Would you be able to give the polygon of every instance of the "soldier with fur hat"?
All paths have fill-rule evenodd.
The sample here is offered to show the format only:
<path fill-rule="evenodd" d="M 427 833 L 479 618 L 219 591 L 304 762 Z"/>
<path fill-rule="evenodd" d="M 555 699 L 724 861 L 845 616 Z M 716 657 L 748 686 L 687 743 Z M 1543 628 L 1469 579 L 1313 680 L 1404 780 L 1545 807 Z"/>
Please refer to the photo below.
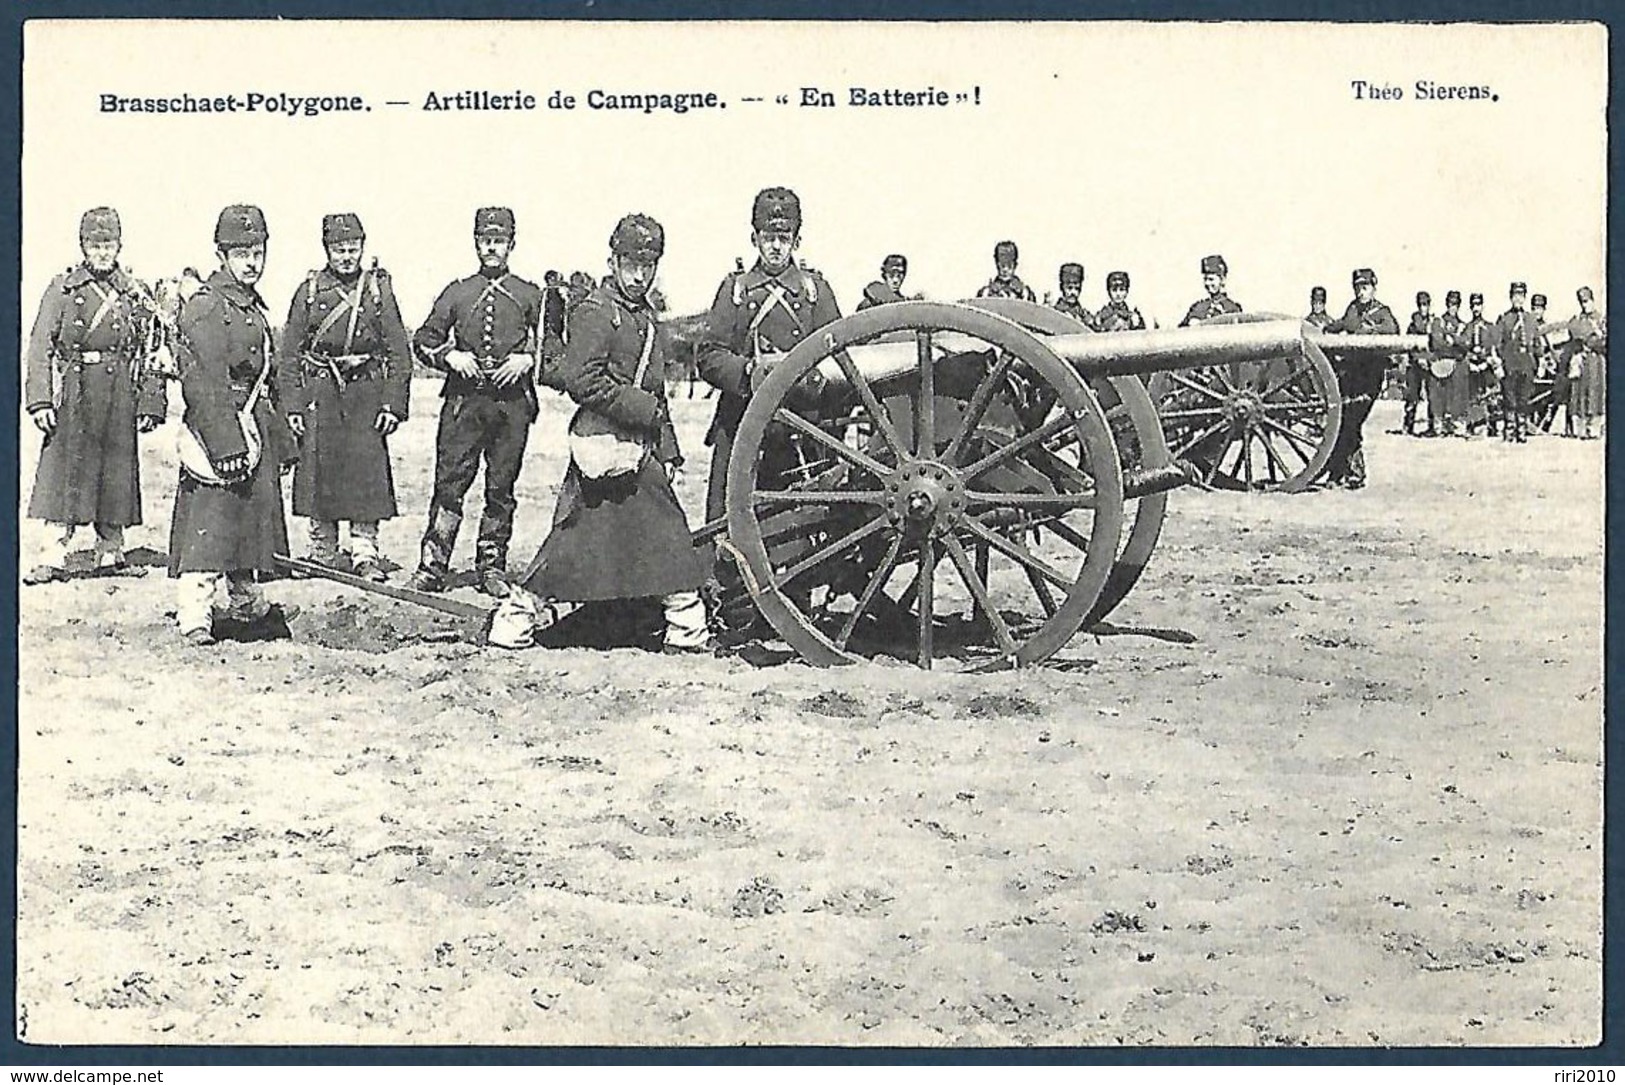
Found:
<path fill-rule="evenodd" d="M 270 605 L 257 582 L 277 572 L 276 555 L 288 553 L 280 475 L 298 455 L 278 396 L 271 329 L 264 302 L 256 288 L 266 264 L 268 233 L 263 212 L 254 205 L 231 205 L 219 213 L 214 238 L 221 266 L 185 304 L 178 320 L 177 358 L 185 407 L 183 422 L 201 449 L 206 464 L 183 468 L 176 492 L 170 542 L 170 575 L 178 580 L 177 620 L 183 637 L 196 647 L 213 643 L 217 632 L 213 602 L 222 583 L 227 597 L 226 621 L 261 635 L 284 635 L 295 608 Z"/>
<path fill-rule="evenodd" d="M 1106 280 L 1108 303 L 1095 315 L 1094 324 L 1097 330 L 1104 332 L 1131 330 L 1145 330 L 1147 326 L 1146 320 L 1137 308 L 1131 306 L 1128 300 L 1130 277 L 1126 271 L 1115 270 L 1108 273 Z"/>
<path fill-rule="evenodd" d="M 1540 350 L 1540 322 L 1527 310 L 1528 288 L 1524 282 L 1512 282 L 1509 289 L 1509 308 L 1496 320 L 1494 341 L 1502 387 L 1502 437 L 1505 442 L 1526 443 L 1529 423 L 1529 403 Z"/>
<path fill-rule="evenodd" d="M 1570 393 L 1570 409 L 1581 425 L 1580 436 L 1584 439 L 1596 439 L 1599 435 L 1599 420 L 1605 412 L 1607 332 L 1606 318 L 1598 309 L 1592 289 L 1586 285 L 1576 292 L 1581 311 L 1567 323 L 1570 344 L 1572 383 Z"/>
<path fill-rule="evenodd" d="M 1465 365 L 1460 363 L 1461 351 L 1459 337 L 1463 324 L 1459 314 L 1462 297 L 1459 290 L 1450 289 L 1445 296 L 1445 311 L 1429 323 L 1429 373 L 1427 377 L 1428 431 L 1438 436 L 1457 436 L 1457 420 L 1464 420 L 1468 395 L 1468 377 Z"/>
<path fill-rule="evenodd" d="M 885 257 L 881 266 L 881 278 L 867 285 L 864 289 L 862 298 L 856 308 L 860 311 L 879 305 L 907 300 L 901 291 L 908 271 L 908 263 L 905 255 L 893 253 Z"/>
<path fill-rule="evenodd" d="M 1500 381 L 1494 365 L 1495 325 L 1483 318 L 1484 297 L 1482 293 L 1474 292 L 1469 295 L 1470 318 L 1463 326 L 1458 338 L 1469 381 L 1467 409 L 1465 413 L 1465 432 L 1470 436 L 1481 429 L 1493 438 L 1498 432 Z"/>
<path fill-rule="evenodd" d="M 82 261 L 54 277 L 45 291 L 29 339 L 26 356 L 25 406 L 44 439 L 27 516 L 46 521 L 50 536 L 34 567 L 22 578 L 29 585 L 65 579 L 68 551 L 78 526 L 93 524 L 96 536 L 96 571 L 114 576 L 140 573 L 125 559 L 123 528 L 141 523 L 138 435 L 150 432 L 162 422 L 167 408 L 165 381 L 147 363 L 157 340 L 151 292 L 118 263 L 123 235 L 115 210 L 104 207 L 86 211 L 79 226 Z"/>
<path fill-rule="evenodd" d="M 437 436 L 433 492 L 418 568 L 408 583 L 415 591 L 444 591 L 463 516 L 463 501 L 483 461 L 485 482 L 484 502 L 475 557 L 477 585 L 485 594 L 500 597 L 508 592 L 506 565 L 516 503 L 514 492 L 531 426 L 540 411 L 533 376 L 537 361 L 543 304 L 542 287 L 511 272 L 508 261 L 516 242 L 515 216 L 509 207 L 485 207 L 475 212 L 473 241 L 480 269 L 444 287 L 412 341 L 415 353 L 428 366 L 446 372 Z"/>
<path fill-rule="evenodd" d="M 1326 467 L 1327 482 L 1354 490 L 1362 488 L 1367 480 L 1363 449 L 1363 427 L 1383 388 L 1388 360 L 1384 356 L 1361 353 L 1342 356 L 1331 350 L 1330 359 L 1337 373 L 1343 397 L 1342 423 Z M 1378 278 L 1370 268 L 1354 270 L 1351 278 L 1355 296 L 1346 309 L 1342 318 L 1327 325 L 1324 331 L 1329 334 L 1398 334 L 1399 326 L 1390 309 L 1374 297 Z"/>
<path fill-rule="evenodd" d="M 1327 310 L 1327 292 L 1324 286 L 1316 285 L 1311 288 L 1310 297 L 1310 312 L 1303 318 L 1306 322 L 1319 329 L 1323 329 L 1335 319 Z"/>
<path fill-rule="evenodd" d="M 1418 436 L 1416 426 L 1418 409 L 1422 401 L 1428 370 L 1429 357 L 1424 353 L 1418 352 L 1401 358 L 1401 377 L 1403 384 L 1403 417 L 1401 430 L 1405 435 Z M 1431 295 L 1426 290 L 1417 292 L 1415 310 L 1410 318 L 1406 333 L 1414 335 L 1427 335 L 1433 320 L 1431 309 Z M 1422 436 L 1434 436 L 1436 432 L 1431 423 Z"/>
<path fill-rule="evenodd" d="M 1097 330 L 1093 313 L 1080 303 L 1081 288 L 1085 278 L 1085 269 L 1081 263 L 1067 262 L 1061 265 L 1058 272 L 1059 297 L 1053 302 L 1053 308 L 1072 317 L 1091 331 Z"/>
<path fill-rule="evenodd" d="M 1191 305 L 1179 326 L 1184 327 L 1203 322 L 1225 314 L 1242 312 L 1242 306 L 1227 295 L 1226 290 L 1228 267 L 1223 255 L 1211 255 L 1201 258 L 1200 269 L 1206 296 Z"/>
<path fill-rule="evenodd" d="M 1004 298 L 1017 298 L 1036 303 L 1037 299 L 1031 288 L 1024 283 L 1016 273 L 1019 260 L 1019 251 L 1015 241 L 1003 240 L 996 243 L 994 250 L 995 275 L 977 291 L 977 297 Z"/>
<path fill-rule="evenodd" d="M 376 581 L 386 580 L 378 549 L 379 520 L 395 517 L 397 510 L 387 439 L 407 417 L 411 369 L 410 345 L 388 272 L 376 263 L 362 270 L 365 232 L 357 214 L 343 213 L 325 215 L 321 230 L 327 265 L 311 272 L 293 294 L 279 352 L 279 385 L 285 397 L 289 424 L 301 447 L 293 482 L 293 513 L 310 518 L 311 560 L 328 565 L 337 564 L 340 521 L 349 521 L 354 573 Z"/>

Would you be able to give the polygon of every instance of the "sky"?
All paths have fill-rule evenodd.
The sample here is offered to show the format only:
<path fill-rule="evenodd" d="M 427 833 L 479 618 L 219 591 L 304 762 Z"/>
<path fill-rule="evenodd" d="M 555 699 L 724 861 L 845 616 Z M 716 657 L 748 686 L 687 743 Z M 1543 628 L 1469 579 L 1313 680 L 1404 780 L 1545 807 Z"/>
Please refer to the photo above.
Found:
<path fill-rule="evenodd" d="M 78 258 L 76 225 L 83 209 L 107 203 L 122 212 L 127 266 L 146 278 L 215 265 L 211 230 L 222 205 L 244 201 L 264 207 L 272 234 L 263 294 L 279 318 L 308 270 L 321 265 L 321 214 L 351 209 L 365 220 L 369 253 L 391 271 L 408 325 L 420 324 L 442 285 L 475 269 L 470 232 L 475 207 L 511 205 L 520 223 L 513 269 L 539 282 L 547 269 L 603 271 L 612 224 L 632 210 L 655 215 L 668 231 L 660 282 L 675 314 L 704 309 L 737 256 L 750 260 L 750 201 L 762 186 L 789 185 L 805 209 L 801 257 L 828 276 L 843 311 L 851 311 L 888 251 L 909 255 L 907 291 L 942 300 L 969 296 L 991 275 L 993 243 L 1008 237 L 1021 245 L 1020 274 L 1043 295 L 1063 260 L 1086 265 L 1085 302 L 1103 305 L 1106 271 L 1129 270 L 1136 304 L 1166 325 L 1201 295 L 1200 257 L 1226 255 L 1232 295 L 1250 310 L 1304 313 L 1311 285 L 1326 285 L 1336 310 L 1349 300 L 1352 269 L 1374 267 L 1381 296 L 1405 319 L 1417 289 L 1483 291 L 1497 313 L 1514 278 L 1552 296 L 1554 316 L 1575 312 L 1574 288 L 1590 284 L 1605 305 L 1606 29 L 1595 25 L 1042 24 L 74 22 L 32 20 L 24 27 L 23 306 L 26 327 L 51 276 Z M 100 96 L 219 95 L 363 95 L 370 112 L 161 116 L 99 112 Z M 678 113 L 587 109 L 591 90 L 613 93 L 716 93 L 727 107 Z M 425 96 L 471 89 L 536 94 L 536 111 L 425 112 Z M 942 89 L 969 99 L 942 107 L 851 107 L 853 88 Z M 1417 101 L 1417 81 L 1489 88 L 1496 101 Z M 1401 101 L 1357 100 L 1353 80 L 1403 89 Z M 835 108 L 798 106 L 803 87 L 831 91 Z M 576 110 L 544 108 L 555 89 L 576 96 Z"/>

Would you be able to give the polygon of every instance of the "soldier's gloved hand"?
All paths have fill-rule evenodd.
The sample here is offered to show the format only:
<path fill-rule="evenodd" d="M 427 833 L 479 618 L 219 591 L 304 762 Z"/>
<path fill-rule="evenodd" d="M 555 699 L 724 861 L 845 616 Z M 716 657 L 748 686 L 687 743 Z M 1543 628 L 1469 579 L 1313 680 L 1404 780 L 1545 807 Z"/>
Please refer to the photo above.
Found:
<path fill-rule="evenodd" d="M 819 369 L 815 366 L 797 380 L 786 396 L 786 401 L 789 406 L 805 409 L 814 408 L 820 404 L 828 382 Z"/>
<path fill-rule="evenodd" d="M 306 426 L 302 414 L 295 413 L 291 413 L 286 416 L 289 427 L 296 439 L 302 439 L 306 433 Z"/>
<path fill-rule="evenodd" d="M 31 418 L 38 429 L 47 436 L 51 435 L 57 427 L 57 418 L 55 409 L 51 407 L 42 407 L 31 412 Z"/>
<path fill-rule="evenodd" d="M 473 379 L 479 377 L 479 366 L 472 352 L 453 350 L 447 352 L 445 358 L 448 368 L 453 372 L 463 377 Z"/>
<path fill-rule="evenodd" d="M 244 480 L 249 476 L 250 470 L 249 458 L 246 452 L 221 458 L 213 461 L 213 467 L 217 475 L 228 483 L 232 483 Z"/>
<path fill-rule="evenodd" d="M 159 415 L 143 414 L 138 417 L 137 424 L 138 434 L 148 434 L 156 430 L 162 423 L 164 419 Z"/>
<path fill-rule="evenodd" d="M 516 353 L 509 356 L 492 374 L 492 381 L 500 389 L 516 384 L 531 372 L 535 362 L 534 356 L 529 353 Z"/>
<path fill-rule="evenodd" d="M 389 407 L 381 408 L 373 427 L 382 435 L 387 437 L 399 427 L 400 421 L 398 417 L 391 412 Z"/>

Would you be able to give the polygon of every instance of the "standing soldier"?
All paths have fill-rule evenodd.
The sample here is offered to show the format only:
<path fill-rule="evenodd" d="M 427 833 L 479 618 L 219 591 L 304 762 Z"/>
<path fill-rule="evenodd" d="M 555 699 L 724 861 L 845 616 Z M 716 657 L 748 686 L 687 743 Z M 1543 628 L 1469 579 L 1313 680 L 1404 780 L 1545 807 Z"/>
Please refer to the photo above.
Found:
<path fill-rule="evenodd" d="M 1580 287 L 1576 294 L 1582 312 L 1571 319 L 1567 326 L 1571 344 L 1571 370 L 1573 378 L 1570 394 L 1570 410 L 1582 422 L 1581 437 L 1588 440 L 1598 439 L 1597 420 L 1605 414 L 1607 332 L 1605 317 L 1597 311 L 1593 292 L 1590 287 Z M 1576 372 L 1572 362 L 1579 362 Z"/>
<path fill-rule="evenodd" d="M 283 635 L 296 609 L 269 604 L 257 581 L 276 570 L 275 555 L 288 552 L 280 479 L 281 471 L 297 454 L 277 398 L 271 330 L 264 302 L 255 288 L 264 271 L 268 234 L 262 211 L 253 205 L 231 205 L 222 210 L 213 234 L 221 266 L 184 305 L 178 321 L 177 353 L 185 408 L 181 474 L 176 491 L 170 542 L 170 576 L 178 579 L 177 619 L 182 637 L 196 647 L 215 641 L 213 601 L 223 580 L 228 604 L 225 617 L 245 626 Z M 191 463 L 186 449 L 197 450 Z"/>
<path fill-rule="evenodd" d="M 300 454 L 293 481 L 293 513 L 310 518 L 310 560 L 329 566 L 338 564 L 339 521 L 349 521 L 354 573 L 374 581 L 386 580 L 378 548 L 379 521 L 397 514 L 387 439 L 407 417 L 411 369 L 410 345 L 388 272 L 376 264 L 362 271 L 365 236 L 360 218 L 352 212 L 324 215 L 321 236 L 327 259 L 325 268 L 311 271 L 293 296 L 280 348 L 278 385 L 286 400 L 289 427 L 299 442 Z"/>
<path fill-rule="evenodd" d="M 524 590 L 514 592 L 498 607 L 533 606 L 531 597 L 578 603 L 655 599 L 662 603 L 666 621 L 664 649 L 668 654 L 708 651 L 707 615 L 698 590 L 708 575 L 670 481 L 682 460 L 666 399 L 665 351 L 648 298 L 664 248 L 663 227 L 647 215 L 633 214 L 619 220 L 609 240 L 611 285 L 597 290 L 575 311 L 561 380 L 565 391 L 579 407 L 570 425 L 572 445 L 578 436 L 613 439 L 627 455 L 620 464 L 583 463 L 572 454 L 559 494 L 554 526 L 525 579 Z M 522 636 L 510 646 L 522 646 L 528 638 Z"/>
<path fill-rule="evenodd" d="M 901 254 L 890 254 L 884 258 L 881 268 L 881 279 L 866 285 L 862 297 L 856 309 L 860 311 L 876 306 L 906 300 L 902 292 L 908 266 L 906 257 Z"/>
<path fill-rule="evenodd" d="M 698 354 L 700 377 L 720 391 L 717 408 L 704 441 L 712 447 L 706 502 L 706 520 L 712 522 L 726 516 L 726 483 L 733 442 L 752 391 L 761 384 L 778 360 L 812 332 L 840 318 L 839 306 L 827 281 L 817 272 L 801 266 L 793 259 L 800 242 L 802 215 L 798 196 L 788 188 L 772 187 L 760 191 L 753 202 L 751 239 L 759 258 L 749 270 L 735 270 L 721 281 L 708 315 Z M 759 474 L 762 486 L 774 487 L 797 462 L 789 437 L 765 442 Z M 815 367 L 800 381 L 791 401 L 815 406 L 822 390 L 822 379 Z M 737 574 L 719 561 L 716 572 L 726 591 L 736 587 Z M 721 615 L 724 620 L 742 628 L 755 618 L 754 607 L 749 615 Z"/>
<path fill-rule="evenodd" d="M 1227 263 L 1222 255 L 1209 255 L 1201 259 L 1200 266 L 1203 283 L 1207 296 L 1192 304 L 1178 326 L 1183 327 L 1209 320 L 1220 315 L 1242 312 L 1242 306 L 1226 295 Z"/>
<path fill-rule="evenodd" d="M 1509 289 L 1509 308 L 1498 319 L 1495 326 L 1496 365 L 1502 380 L 1502 437 L 1505 442 L 1527 443 L 1529 401 L 1536 369 L 1540 338 L 1539 321 L 1525 309 L 1528 293 L 1526 283 L 1512 282 Z"/>
<path fill-rule="evenodd" d="M 1530 312 L 1540 328 L 1537 343 L 1537 379 L 1548 382 L 1549 394 L 1542 406 L 1531 414 L 1531 427 L 1538 426 L 1544 433 L 1550 433 L 1559 409 L 1568 399 L 1569 381 L 1563 359 L 1551 342 L 1550 333 L 1562 327 L 1547 321 L 1548 299 L 1544 294 L 1533 294 L 1530 299 Z M 1568 419 L 1568 428 L 1572 436 L 1572 419 Z"/>
<path fill-rule="evenodd" d="M 1477 428 L 1484 428 L 1491 437 L 1497 434 L 1499 383 L 1493 364 L 1495 327 L 1483 317 L 1484 297 L 1475 291 L 1469 297 L 1470 319 L 1461 329 L 1458 339 L 1469 381 L 1469 404 L 1466 414 L 1466 431 L 1470 436 Z"/>
<path fill-rule="evenodd" d="M 1457 419 L 1463 420 L 1462 436 L 1465 436 L 1465 420 L 1468 391 L 1468 378 L 1465 365 L 1460 363 L 1460 334 L 1463 324 L 1459 314 L 1462 294 L 1453 288 L 1446 293 L 1445 312 L 1431 323 L 1429 331 L 1429 375 L 1427 381 L 1427 397 L 1429 413 L 1429 430 L 1441 436 L 1457 436 Z"/>
<path fill-rule="evenodd" d="M 478 590 L 499 598 L 507 593 L 506 561 L 516 503 L 514 490 L 531 424 L 539 413 L 533 378 L 542 308 L 541 287 L 510 272 L 508 262 L 515 245 L 515 217 L 507 207 L 486 207 L 475 212 L 474 245 L 481 266 L 476 273 L 450 283 L 436 299 L 429 316 L 413 337 L 413 347 L 425 364 L 446 372 L 436 446 L 434 489 L 419 564 L 409 583 L 413 589 L 430 592 L 444 591 L 463 515 L 463 500 L 482 461 L 485 469 L 484 503 L 476 549 L 476 573 Z"/>
<path fill-rule="evenodd" d="M 1332 359 L 1344 398 L 1342 422 L 1327 468 L 1328 482 L 1354 490 L 1366 485 L 1366 469 L 1363 453 L 1363 426 L 1382 390 L 1387 360 L 1381 355 L 1357 354 L 1344 359 L 1333 352 Z M 1356 295 L 1340 320 L 1328 324 L 1325 331 L 1330 334 L 1398 334 L 1399 326 L 1390 309 L 1374 297 L 1378 278 L 1370 268 L 1361 268 L 1352 273 L 1352 284 Z"/>
<path fill-rule="evenodd" d="M 1127 272 L 1118 270 L 1107 273 L 1106 282 L 1109 303 L 1095 315 L 1094 324 L 1098 331 L 1107 332 L 1146 329 L 1146 321 L 1138 309 L 1131 306 L 1127 299 L 1130 286 L 1130 278 Z"/>
<path fill-rule="evenodd" d="M 1080 322 L 1091 331 L 1097 330 L 1094 314 L 1080 303 L 1081 288 L 1085 278 L 1085 269 L 1080 263 L 1068 262 L 1060 266 L 1058 276 L 1060 296 L 1053 304 L 1053 308 L 1072 317 Z"/>
<path fill-rule="evenodd" d="M 1023 282 L 1016 273 L 1019 257 L 1019 249 L 1014 241 L 1004 240 L 997 243 L 994 248 L 995 276 L 978 290 L 976 297 L 1017 298 L 1036 303 L 1037 299 L 1032 289 Z"/>
<path fill-rule="evenodd" d="M 137 435 L 151 432 L 163 421 L 167 406 L 164 380 L 146 365 L 154 334 L 152 306 L 147 289 L 118 264 L 122 233 L 116 210 L 103 207 L 84 212 L 79 231 L 82 262 L 53 278 L 41 302 L 28 344 L 25 406 L 44 439 L 28 511 L 29 517 L 46 521 L 50 535 L 37 563 L 22 580 L 31 585 L 65 579 L 69 547 L 79 525 L 94 524 L 98 571 L 113 575 L 140 575 L 124 555 L 123 528 L 141 523 Z"/>
<path fill-rule="evenodd" d="M 1427 372 L 1427 356 L 1419 352 L 1405 356 L 1402 362 L 1403 400 L 1403 412 L 1402 431 L 1405 435 L 1416 436 L 1416 420 L 1417 410 L 1422 401 Z M 1430 293 L 1424 290 L 1416 294 L 1416 309 L 1410 317 L 1407 333 L 1414 335 L 1427 335 L 1432 322 Z M 1435 431 L 1431 423 L 1432 405 L 1430 401 L 1429 408 L 1430 423 L 1425 435 L 1432 436 Z"/>
<path fill-rule="evenodd" d="M 1323 329 L 1328 325 L 1333 322 L 1333 318 L 1326 309 L 1327 299 L 1327 292 L 1324 286 L 1317 285 L 1311 288 L 1310 297 L 1310 311 L 1303 320 L 1318 329 Z"/>

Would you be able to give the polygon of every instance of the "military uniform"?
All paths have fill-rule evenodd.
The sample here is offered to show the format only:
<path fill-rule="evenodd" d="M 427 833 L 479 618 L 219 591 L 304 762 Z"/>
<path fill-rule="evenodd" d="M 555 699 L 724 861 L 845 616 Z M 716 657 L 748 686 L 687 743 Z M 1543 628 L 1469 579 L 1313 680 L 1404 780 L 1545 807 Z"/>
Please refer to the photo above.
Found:
<path fill-rule="evenodd" d="M 1085 277 L 1085 270 L 1081 264 L 1069 262 L 1061 266 L 1058 276 L 1060 295 L 1051 305 L 1054 309 L 1067 315 L 1078 321 L 1091 331 L 1097 330 L 1094 313 L 1081 304 L 1081 299 L 1076 296 L 1069 299 L 1067 295 L 1067 286 L 1075 282 L 1080 289 Z"/>
<path fill-rule="evenodd" d="M 1311 288 L 1311 311 L 1304 317 L 1304 321 L 1318 329 L 1324 329 L 1336 319 L 1326 310 L 1327 293 L 1324 287 L 1318 285 Z"/>
<path fill-rule="evenodd" d="M 1459 338 L 1462 322 L 1458 313 L 1461 297 L 1459 291 L 1451 290 L 1446 294 L 1446 312 L 1431 321 L 1428 329 L 1430 361 L 1442 358 L 1456 359 L 1457 363 L 1447 377 L 1435 376 L 1430 363 L 1427 379 L 1429 430 L 1441 436 L 1455 436 L 1458 419 L 1465 419 L 1468 381 L 1466 366 L 1459 361 L 1461 353 Z"/>
<path fill-rule="evenodd" d="M 1201 299 L 1191 305 L 1179 326 L 1184 327 L 1203 322 L 1227 314 L 1243 312 L 1242 306 L 1226 295 L 1222 281 L 1217 292 Z M 1221 255 L 1214 255 L 1203 258 L 1200 265 L 1202 276 L 1213 275 L 1226 276 L 1228 272 L 1227 264 Z"/>
<path fill-rule="evenodd" d="M 178 619 L 182 635 L 204 643 L 212 639 L 212 600 L 221 581 L 225 581 L 231 617 L 251 621 L 263 619 L 272 611 L 255 581 L 276 572 L 275 555 L 288 552 L 280 479 L 281 469 L 298 455 L 277 393 L 271 328 L 262 296 L 221 268 L 185 304 L 179 316 L 177 346 L 185 424 L 197 438 L 215 471 L 230 484 L 208 484 L 182 469 L 176 492 L 169 548 L 169 575 L 178 579 Z M 215 232 L 216 246 L 222 250 L 260 245 L 268 239 L 263 215 L 256 206 L 234 205 L 222 210 Z M 263 446 L 258 463 L 251 466 L 239 416 L 257 385 L 262 389 L 251 412 Z"/>
<path fill-rule="evenodd" d="M 1540 348 L 1540 330 L 1538 320 L 1521 305 L 1512 305 L 1496 320 L 1494 341 L 1502 375 L 1502 435 L 1504 440 L 1525 443 L 1529 424 L 1529 404 Z M 1510 294 L 1514 297 L 1527 296 L 1527 287 L 1522 283 L 1512 283 Z"/>
<path fill-rule="evenodd" d="M 761 359 L 786 353 L 812 332 L 840 318 L 841 314 L 831 287 L 819 272 L 792 263 L 778 274 L 769 273 L 759 260 L 751 269 L 730 273 L 720 284 L 713 301 L 699 352 L 698 364 L 701 377 L 720 391 L 718 405 L 705 439 L 712 448 L 705 516 L 708 522 L 726 516 L 726 477 L 734 438 L 752 391 L 752 376 Z M 786 189 L 769 189 L 758 195 L 753 214 L 755 228 L 791 223 L 800 230 L 800 202 Z M 786 447 L 768 447 L 764 448 L 763 485 L 792 464 Z"/>
<path fill-rule="evenodd" d="M 1461 329 L 1458 339 L 1468 379 L 1468 406 L 1465 414 L 1466 428 L 1469 433 L 1477 427 L 1484 427 L 1490 436 L 1496 436 L 1500 383 L 1493 366 L 1495 326 L 1476 313 Z M 1470 296 L 1470 304 L 1482 306 L 1483 294 L 1475 293 Z"/>
<path fill-rule="evenodd" d="M 1596 438 L 1596 420 L 1605 414 L 1607 332 L 1605 317 L 1600 312 L 1582 312 L 1568 321 L 1567 328 L 1570 339 L 1571 371 L 1575 370 L 1570 393 L 1570 412 L 1582 422 L 1581 437 Z M 1590 287 L 1581 287 L 1576 295 L 1582 307 L 1595 301 Z"/>
<path fill-rule="evenodd" d="M 891 254 L 884 259 L 882 265 L 882 278 L 868 284 L 864 289 L 863 294 L 856 308 L 859 312 L 878 305 L 894 303 L 906 300 L 884 277 L 887 272 L 896 271 L 906 275 L 908 265 L 905 257 L 899 254 Z"/>
<path fill-rule="evenodd" d="M 603 431 L 605 424 L 648 450 L 634 472 L 590 479 L 572 456 L 559 495 L 553 530 L 524 580 L 527 590 L 543 598 L 578 602 L 662 598 L 667 617 L 667 647 L 696 650 L 708 638 L 704 608 L 697 591 L 709 574 L 702 554 L 694 547 L 686 519 L 670 483 L 667 467 L 682 460 L 668 412 L 665 391 L 667 358 L 648 298 L 628 295 L 612 275 L 612 286 L 595 291 L 574 313 L 563 373 L 564 389 L 579 407 L 570 432 Z M 664 230 L 646 215 L 629 215 L 618 223 L 609 241 L 613 255 L 655 265 L 663 254 Z"/>
<path fill-rule="evenodd" d="M 493 383 L 493 374 L 516 353 L 535 356 L 543 303 L 541 287 L 503 268 L 480 270 L 448 285 L 435 300 L 429 316 L 413 337 L 413 349 L 426 365 L 446 372 L 437 436 L 434 489 L 414 587 L 434 591 L 444 586 L 463 517 L 463 500 L 483 460 L 485 471 L 484 504 L 476 550 L 476 569 L 483 589 L 501 595 L 516 503 L 514 490 L 531 426 L 538 414 L 537 392 L 529 376 L 502 388 Z M 484 208 L 476 214 L 474 233 L 513 236 L 514 216 L 507 208 Z M 470 378 L 451 370 L 447 356 L 454 350 L 473 354 L 479 375 Z"/>
<path fill-rule="evenodd" d="M 1331 359 L 1338 376 L 1344 402 L 1341 425 L 1326 470 L 1330 483 L 1358 490 L 1366 484 L 1366 471 L 1363 453 L 1363 426 L 1382 391 L 1387 361 L 1380 355 L 1356 354 L 1342 358 L 1334 352 Z M 1399 326 L 1390 309 L 1374 298 L 1368 302 L 1351 301 L 1342 318 L 1327 325 L 1325 332 L 1357 334 L 1398 334 Z M 1378 279 L 1370 269 L 1358 269 L 1352 277 L 1355 288 L 1368 283 L 1374 287 Z"/>
<path fill-rule="evenodd" d="M 1001 241 L 995 245 L 994 256 L 996 265 L 1007 265 L 1013 270 L 1008 279 L 1001 279 L 997 274 L 977 291 L 977 298 L 1016 298 L 1036 303 L 1037 298 L 1034 292 L 1013 271 L 1019 259 L 1019 250 L 1013 241 Z"/>
<path fill-rule="evenodd" d="M 1427 356 L 1419 352 L 1407 356 L 1403 363 L 1403 416 L 1402 429 L 1405 434 L 1415 436 L 1417 411 L 1422 402 L 1427 375 Z M 1407 328 L 1407 334 L 1427 336 L 1433 319 L 1431 313 L 1423 310 L 1431 303 L 1430 295 L 1424 291 L 1417 294 L 1417 310 L 1411 314 Z M 1430 424 L 1428 433 L 1435 432 Z"/>
<path fill-rule="evenodd" d="M 329 564 L 335 560 L 340 521 L 349 521 L 357 571 L 378 578 L 377 523 L 398 513 L 385 433 L 407 418 L 411 370 L 410 344 L 387 271 L 375 266 L 343 279 L 328 266 L 311 272 L 293 295 L 279 351 L 279 384 L 290 419 L 298 419 L 303 431 L 293 483 L 293 513 L 312 518 L 312 559 Z M 365 238 L 358 218 L 350 213 L 324 217 L 323 240 L 325 246 Z"/>
<path fill-rule="evenodd" d="M 1139 310 L 1131 306 L 1126 299 L 1119 301 L 1114 299 L 1096 313 L 1092 322 L 1097 331 L 1112 332 L 1130 330 L 1144 330 L 1147 324 Z M 1128 291 L 1130 284 L 1128 273 L 1121 271 L 1108 272 L 1106 283 L 1108 292 L 1117 289 Z"/>
<path fill-rule="evenodd" d="M 37 567 L 24 580 L 31 584 L 64 577 L 67 552 L 77 525 L 95 525 L 99 567 L 118 572 L 130 570 L 123 553 L 123 528 L 142 523 L 137 432 L 155 427 L 166 416 L 166 389 L 163 379 L 146 365 L 157 334 L 149 290 L 116 263 L 105 273 L 94 271 L 87 260 L 54 277 L 45 292 L 29 338 L 26 360 L 25 407 L 39 419 L 55 412 L 55 427 L 45 436 L 27 514 L 50 524 L 51 540 Z M 99 207 L 81 217 L 80 244 L 119 242 L 122 233 L 116 211 Z"/>

